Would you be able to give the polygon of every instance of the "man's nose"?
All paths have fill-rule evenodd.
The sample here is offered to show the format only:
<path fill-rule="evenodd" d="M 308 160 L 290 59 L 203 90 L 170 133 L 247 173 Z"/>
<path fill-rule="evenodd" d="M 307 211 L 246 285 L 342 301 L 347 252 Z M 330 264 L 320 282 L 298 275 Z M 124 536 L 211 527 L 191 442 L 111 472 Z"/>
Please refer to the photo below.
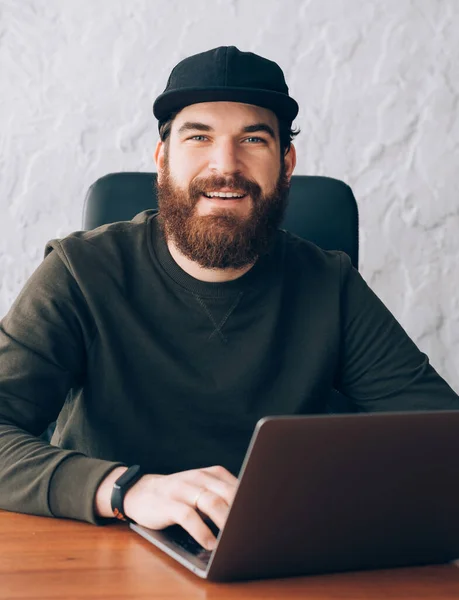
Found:
<path fill-rule="evenodd" d="M 226 141 L 214 145 L 209 162 L 209 168 L 213 173 L 217 173 L 223 175 L 232 175 L 240 170 L 240 162 L 237 149 L 232 141 Z"/>

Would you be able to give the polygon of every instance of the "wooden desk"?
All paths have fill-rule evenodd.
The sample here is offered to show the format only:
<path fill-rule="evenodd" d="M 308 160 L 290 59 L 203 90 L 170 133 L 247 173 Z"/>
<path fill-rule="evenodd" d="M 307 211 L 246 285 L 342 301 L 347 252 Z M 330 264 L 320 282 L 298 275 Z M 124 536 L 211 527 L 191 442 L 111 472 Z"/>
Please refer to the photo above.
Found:
<path fill-rule="evenodd" d="M 213 584 L 199 579 L 119 522 L 102 528 L 79 522 L 16 514 L 0 511 L 0 599 L 87 600 L 96 599 L 181 599 L 262 599 L 286 598 L 371 600 L 376 599 L 434 599 L 459 599 L 459 568 L 453 565 L 349 573 L 233 584 Z"/>

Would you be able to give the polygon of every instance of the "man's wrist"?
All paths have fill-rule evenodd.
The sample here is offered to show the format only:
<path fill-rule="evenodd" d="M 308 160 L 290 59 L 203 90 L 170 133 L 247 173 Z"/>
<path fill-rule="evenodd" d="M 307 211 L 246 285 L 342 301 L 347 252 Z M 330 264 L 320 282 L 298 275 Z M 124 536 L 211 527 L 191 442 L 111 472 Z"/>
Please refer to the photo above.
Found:
<path fill-rule="evenodd" d="M 111 507 L 116 518 L 130 522 L 134 522 L 126 513 L 124 506 L 124 500 L 126 495 L 133 486 L 142 478 L 144 474 L 140 466 L 141 465 L 132 465 L 114 482 L 111 498 Z"/>
<path fill-rule="evenodd" d="M 114 482 L 128 469 L 124 466 L 120 466 L 112 470 L 102 481 L 96 491 L 94 505 L 96 515 L 100 517 L 110 518 L 114 518 L 114 514 L 111 505 L 111 496 L 113 489 Z"/>

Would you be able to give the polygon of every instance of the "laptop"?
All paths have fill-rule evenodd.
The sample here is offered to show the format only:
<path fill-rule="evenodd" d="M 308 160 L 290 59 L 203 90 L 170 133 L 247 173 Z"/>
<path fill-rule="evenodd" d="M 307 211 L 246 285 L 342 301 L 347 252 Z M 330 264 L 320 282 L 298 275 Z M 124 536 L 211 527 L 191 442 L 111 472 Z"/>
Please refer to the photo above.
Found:
<path fill-rule="evenodd" d="M 229 581 L 305 575 L 331 572 L 395 567 L 449 562 L 459 557 L 459 410 L 312 416 L 278 416 L 262 418 L 257 424 L 239 475 L 239 484 L 225 526 L 218 534 L 216 549 L 210 552 L 204 549 L 183 529 L 177 525 L 158 531 L 131 524 L 133 530 L 199 576 L 214 581 Z"/>

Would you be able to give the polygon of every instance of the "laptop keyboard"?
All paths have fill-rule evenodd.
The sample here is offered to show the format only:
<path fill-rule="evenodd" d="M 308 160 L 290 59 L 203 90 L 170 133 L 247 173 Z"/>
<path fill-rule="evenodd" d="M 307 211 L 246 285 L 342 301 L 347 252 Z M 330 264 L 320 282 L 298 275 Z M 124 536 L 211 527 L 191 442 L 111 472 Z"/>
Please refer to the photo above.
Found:
<path fill-rule="evenodd" d="M 181 548 L 205 561 L 210 559 L 212 552 L 207 550 L 202 546 L 184 529 L 178 525 L 173 525 L 163 530 L 170 540 L 176 544 Z M 219 530 L 212 522 L 205 522 L 217 537 Z"/>

